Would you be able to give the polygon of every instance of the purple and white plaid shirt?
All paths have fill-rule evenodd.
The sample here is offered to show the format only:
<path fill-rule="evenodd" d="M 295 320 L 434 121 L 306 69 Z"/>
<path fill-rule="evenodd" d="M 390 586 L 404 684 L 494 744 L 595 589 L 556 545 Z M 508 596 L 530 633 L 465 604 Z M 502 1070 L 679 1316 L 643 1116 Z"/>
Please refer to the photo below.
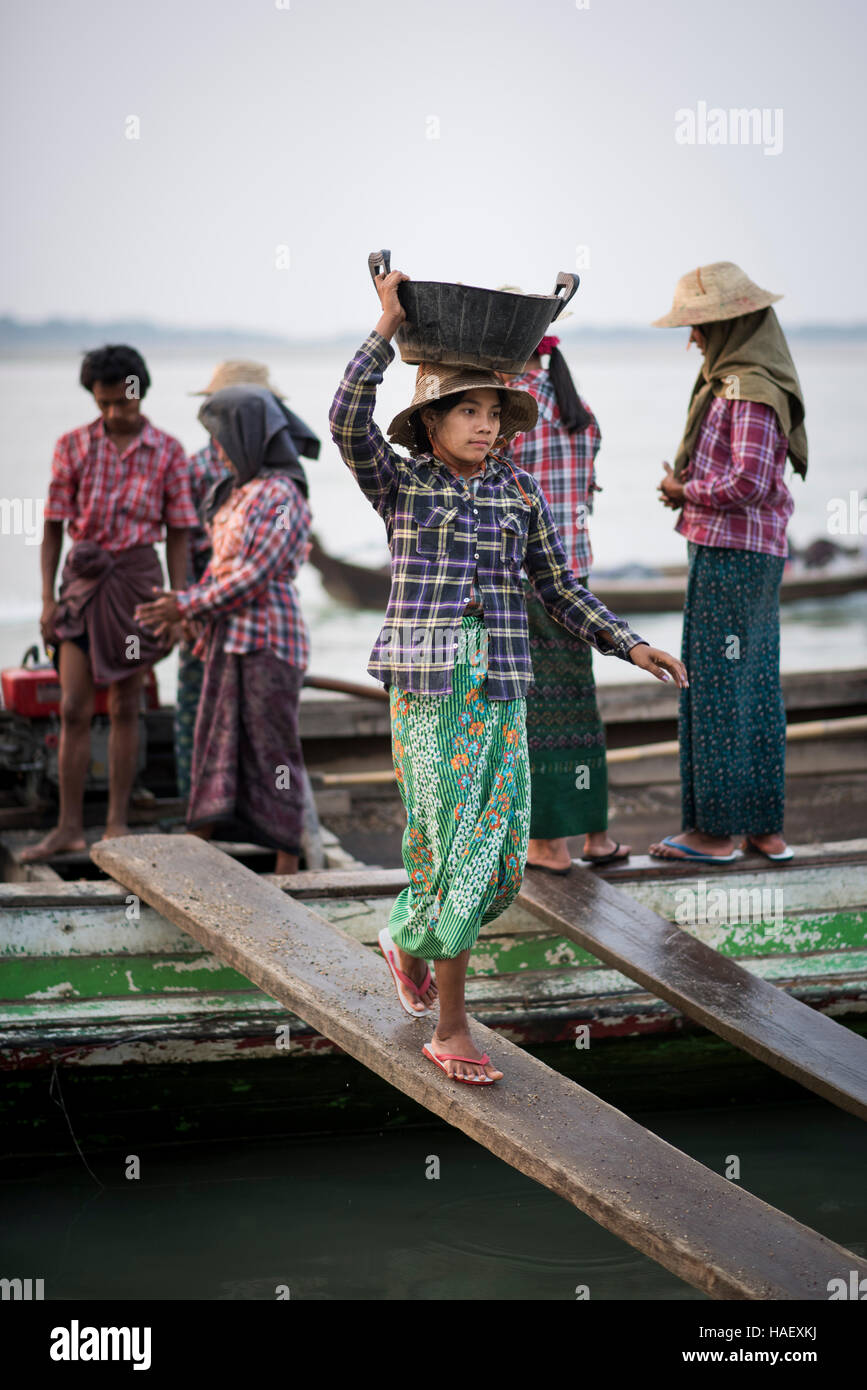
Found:
<path fill-rule="evenodd" d="M 692 457 L 682 478 L 685 483 L 685 502 L 675 529 L 688 540 L 705 546 L 741 549 L 785 557 L 788 553 L 786 527 L 795 503 L 783 479 L 788 442 L 773 408 L 766 404 L 717 396 L 706 412 Z"/>
<path fill-rule="evenodd" d="M 594 465 L 601 441 L 599 425 L 583 398 L 581 403 L 592 419 L 584 429 L 569 433 L 561 423 L 554 388 L 546 368 L 540 367 L 509 379 L 508 386 L 528 390 L 536 399 L 539 413 L 537 425 L 529 432 L 516 436 L 511 445 L 510 456 L 515 465 L 533 474 L 539 482 L 565 546 L 569 567 L 578 575 L 588 575 L 593 559 L 587 520 L 593 509 L 593 493 L 597 488 L 594 476 Z"/>
<path fill-rule="evenodd" d="M 457 643 L 415 644 L 416 635 L 458 630 L 477 575 L 483 603 L 487 646 L 487 691 L 490 699 L 507 700 L 524 696 L 532 677 L 525 599 L 521 573 L 524 568 L 547 610 L 568 629 L 599 650 L 628 660 L 631 648 L 644 641 L 580 584 L 568 566 L 565 549 L 539 484 L 528 472 L 512 468 L 503 456 L 489 452 L 475 495 L 430 452 L 409 459 L 390 446 L 372 420 L 377 387 L 395 353 L 389 341 L 375 330 L 370 333 L 346 369 L 330 410 L 330 432 L 360 487 L 385 522 L 392 559 L 392 584 L 385 622 L 373 650 L 368 670 L 377 679 L 417 694 L 449 695 Z"/>

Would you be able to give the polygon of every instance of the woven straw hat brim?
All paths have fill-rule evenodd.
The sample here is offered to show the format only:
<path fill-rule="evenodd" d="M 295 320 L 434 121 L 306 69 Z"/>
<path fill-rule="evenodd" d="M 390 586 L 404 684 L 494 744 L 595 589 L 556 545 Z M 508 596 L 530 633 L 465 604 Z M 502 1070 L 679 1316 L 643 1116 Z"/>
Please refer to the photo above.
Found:
<path fill-rule="evenodd" d="M 705 295 L 683 301 L 667 315 L 652 322 L 651 326 L 668 327 L 681 327 L 697 325 L 703 323 L 721 321 L 741 316 L 768 307 L 781 299 L 782 295 L 762 292 L 758 294 L 742 296 L 726 301 Z"/>
<path fill-rule="evenodd" d="M 654 327 L 680 327 L 729 320 L 765 309 L 783 297 L 761 288 L 736 264 L 726 260 L 700 266 L 682 276 L 675 287 L 671 311 L 652 323 Z"/>
<path fill-rule="evenodd" d="M 224 388 L 219 387 L 210 389 L 188 392 L 187 394 L 192 397 L 205 397 L 214 394 L 216 390 Z M 287 399 L 284 393 L 274 388 L 273 385 L 268 384 L 266 388 L 276 397 L 281 400 Z M 249 382 L 237 381 L 229 384 L 233 385 L 263 385 L 259 382 Z"/>
<path fill-rule="evenodd" d="M 245 359 L 228 359 L 217 366 L 207 387 L 202 390 L 188 392 L 190 396 L 208 396 L 227 386 L 251 385 L 264 387 L 279 399 L 285 399 L 284 395 L 271 382 L 268 369 L 264 364 Z"/>
<path fill-rule="evenodd" d="M 501 419 L 500 436 L 508 440 L 516 434 L 533 428 L 538 420 L 537 402 L 530 392 L 506 386 L 493 372 L 470 370 L 459 376 L 449 376 L 441 382 L 436 392 L 432 393 L 426 388 L 437 373 L 429 373 L 422 377 L 420 367 L 414 396 L 410 405 L 398 413 L 390 423 L 388 433 L 391 442 L 410 449 L 416 445 L 410 421 L 411 416 L 418 410 L 435 401 L 476 388 L 492 388 L 506 393 L 506 405 Z"/>

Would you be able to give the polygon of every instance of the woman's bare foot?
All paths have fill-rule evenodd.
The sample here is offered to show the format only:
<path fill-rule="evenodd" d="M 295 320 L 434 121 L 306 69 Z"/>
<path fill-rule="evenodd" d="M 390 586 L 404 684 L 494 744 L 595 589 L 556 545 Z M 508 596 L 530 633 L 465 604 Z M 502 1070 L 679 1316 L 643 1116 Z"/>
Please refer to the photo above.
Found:
<path fill-rule="evenodd" d="M 461 1077 L 470 1079 L 485 1076 L 492 1080 L 500 1080 L 504 1074 L 490 1063 L 484 1066 L 463 1062 L 443 1060 L 443 1054 L 454 1054 L 462 1057 L 479 1058 L 484 1055 L 477 1050 L 467 1029 L 458 1030 L 444 1038 L 438 1028 L 428 1046 L 440 1058 L 450 1078 Z"/>
<path fill-rule="evenodd" d="M 705 854 L 725 857 L 734 851 L 734 840 L 730 837 L 716 837 L 697 830 L 692 830 L 668 838 L 673 840 L 675 845 L 683 845 Z M 649 853 L 663 857 L 687 861 L 691 856 L 679 853 L 673 846 L 657 842 L 650 846 Z"/>
<path fill-rule="evenodd" d="M 60 853 L 86 850 L 87 846 L 82 828 L 70 829 L 58 827 L 51 831 L 38 843 L 23 850 L 19 856 L 19 862 L 26 863 L 42 861 Z"/>
<path fill-rule="evenodd" d="M 132 833 L 129 827 L 123 823 L 107 823 L 101 839 L 105 840 L 127 836 Z"/>
<path fill-rule="evenodd" d="M 754 847 L 767 854 L 780 854 L 786 852 L 787 844 L 783 836 L 779 834 L 754 835 L 747 835 L 742 843 L 742 848 L 748 852 Z"/>
<path fill-rule="evenodd" d="M 571 864 L 571 858 L 568 848 L 567 838 L 563 837 L 555 839 L 530 839 L 528 843 L 527 858 L 527 868 L 540 866 L 557 869 L 567 869 Z"/>
<path fill-rule="evenodd" d="M 422 958 L 411 955 L 396 947 L 399 959 L 399 968 L 413 981 L 416 986 L 420 985 L 429 967 L 427 962 Z M 425 1006 L 430 1007 L 435 1003 L 438 995 L 438 990 L 431 973 L 430 983 L 427 990 L 420 996 L 408 995 L 409 1001 L 412 1007 L 420 1012 Z"/>
<path fill-rule="evenodd" d="M 618 843 L 609 837 L 607 831 L 587 833 L 583 851 L 586 857 L 602 857 L 612 853 Z M 626 858 L 631 850 L 631 846 L 620 844 L 618 853 L 618 857 Z"/>

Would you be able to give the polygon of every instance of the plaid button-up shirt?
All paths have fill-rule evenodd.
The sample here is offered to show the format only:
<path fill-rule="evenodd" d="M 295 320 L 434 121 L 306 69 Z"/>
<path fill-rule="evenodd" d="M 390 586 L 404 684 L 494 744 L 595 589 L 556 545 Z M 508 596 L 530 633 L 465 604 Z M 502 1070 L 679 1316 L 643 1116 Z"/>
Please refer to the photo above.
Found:
<path fill-rule="evenodd" d="M 211 553 L 211 540 L 207 529 L 201 520 L 203 503 L 212 486 L 231 473 L 218 455 L 218 446 L 212 438 L 202 449 L 191 455 L 188 461 L 188 469 L 193 505 L 200 520 L 189 536 L 189 566 L 188 583 L 193 584 L 200 578 L 205 569 Z"/>
<path fill-rule="evenodd" d="M 600 650 L 627 659 L 630 649 L 643 640 L 580 585 L 569 568 L 563 544 L 537 481 L 527 472 L 512 469 L 504 457 L 490 452 L 475 495 L 430 452 L 410 459 L 390 447 L 373 421 L 376 388 L 395 352 L 388 341 L 374 329 L 349 364 L 330 410 L 331 433 L 346 463 L 384 521 L 392 557 L 392 584 L 385 622 L 373 650 L 368 671 L 379 680 L 419 694 L 450 694 L 457 643 L 430 641 L 444 632 L 457 634 L 476 574 L 483 599 L 487 647 L 487 688 L 490 699 L 524 697 L 532 676 L 522 572 L 524 568 L 548 611 L 567 628 Z"/>
<path fill-rule="evenodd" d="M 211 574 L 210 564 L 201 581 L 178 595 L 178 607 L 184 617 L 205 619 L 211 624 L 225 617 L 224 651 L 241 654 L 268 648 L 279 658 L 300 669 L 306 669 L 309 658 L 309 635 L 292 582 L 305 558 L 311 519 L 310 510 L 304 497 L 288 476 L 276 474 L 265 476 L 246 513 L 242 543 L 234 569 L 220 578 Z M 194 652 L 201 655 L 204 644 L 196 644 Z"/>
<path fill-rule="evenodd" d="M 561 423 L 554 388 L 546 369 L 541 367 L 510 378 L 509 387 L 528 390 L 538 402 L 538 423 L 530 432 L 517 435 L 511 444 L 509 456 L 513 464 L 531 473 L 539 483 L 564 544 L 569 567 L 576 575 L 588 575 L 593 559 L 587 519 L 593 510 L 593 493 L 597 488 L 593 468 L 602 440 L 597 421 L 582 398 L 582 404 L 592 419 L 584 429 L 569 433 Z"/>
<path fill-rule="evenodd" d="M 101 418 L 61 437 L 56 444 L 44 519 L 69 522 L 68 531 L 72 541 L 90 540 L 112 553 L 162 540 L 164 524 L 174 528 L 194 528 L 199 522 L 192 502 L 186 457 L 179 442 L 147 421 L 139 435 L 121 454 L 107 434 Z"/>
<path fill-rule="evenodd" d="M 682 478 L 685 482 L 685 502 L 675 529 L 689 540 L 705 546 L 741 549 L 785 557 L 788 553 L 786 527 L 795 503 L 783 479 L 788 442 L 773 408 L 765 404 L 716 396 L 706 412 L 692 457 Z"/>

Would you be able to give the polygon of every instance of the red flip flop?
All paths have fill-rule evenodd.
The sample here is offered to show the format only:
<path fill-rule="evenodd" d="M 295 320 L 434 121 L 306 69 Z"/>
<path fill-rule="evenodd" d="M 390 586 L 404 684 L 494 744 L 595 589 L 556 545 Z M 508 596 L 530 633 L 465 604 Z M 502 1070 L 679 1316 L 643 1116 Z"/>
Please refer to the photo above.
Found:
<path fill-rule="evenodd" d="M 431 985 L 431 974 L 428 966 L 424 980 L 417 986 L 406 973 L 399 969 L 397 952 L 386 926 L 378 933 L 378 942 L 393 979 L 400 1004 L 408 1015 L 415 1018 L 424 1017 L 432 1011 L 427 1005 L 421 1010 L 413 1009 L 402 992 L 402 988 L 410 991 L 419 1000 Z"/>
<path fill-rule="evenodd" d="M 464 1057 L 453 1054 L 444 1054 L 440 1057 L 434 1053 L 428 1044 L 424 1044 L 422 1049 L 423 1055 L 433 1061 L 448 1076 L 450 1080 L 472 1085 L 482 1085 L 495 1084 L 495 1078 L 483 1077 L 466 1078 L 457 1076 L 450 1076 L 445 1066 L 443 1066 L 443 1061 L 453 1060 L 466 1062 L 472 1065 L 485 1066 L 491 1063 L 487 1052 L 477 1059 Z"/>

